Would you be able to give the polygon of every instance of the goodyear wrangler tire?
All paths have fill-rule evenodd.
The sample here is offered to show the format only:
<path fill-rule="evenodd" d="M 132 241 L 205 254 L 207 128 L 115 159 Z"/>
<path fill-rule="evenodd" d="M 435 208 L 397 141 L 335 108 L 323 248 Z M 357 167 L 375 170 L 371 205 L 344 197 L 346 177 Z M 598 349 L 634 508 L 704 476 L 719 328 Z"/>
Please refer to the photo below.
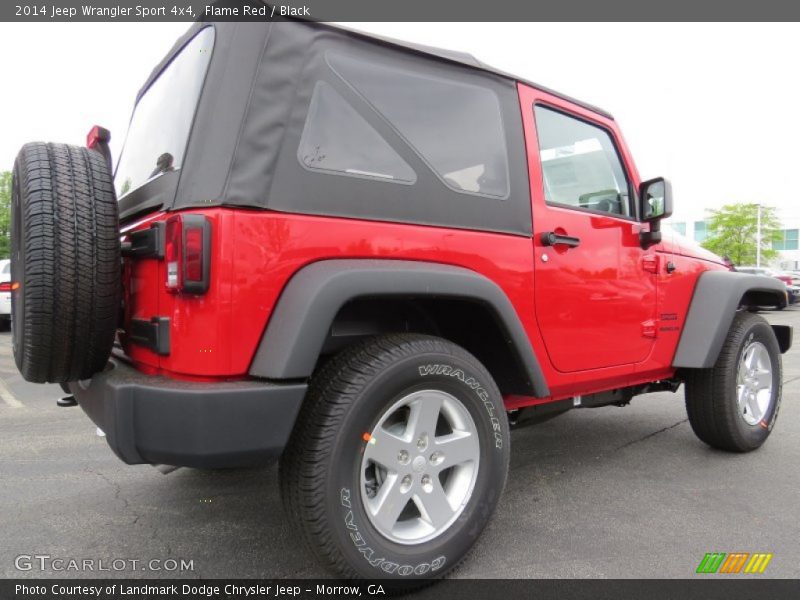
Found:
<path fill-rule="evenodd" d="M 19 285 L 12 293 L 12 333 L 15 362 L 27 381 L 59 383 L 84 379 L 103 369 L 110 354 L 114 339 L 120 300 L 120 249 L 117 205 L 110 172 L 103 155 L 89 149 L 59 144 L 35 142 L 23 146 L 15 162 L 12 187 L 11 280 Z"/>
<path fill-rule="evenodd" d="M 509 458 L 509 433 L 502 398 L 489 373 L 473 356 L 450 342 L 430 336 L 407 334 L 376 337 L 354 346 L 331 360 L 314 377 L 291 439 L 281 459 L 280 470 L 283 501 L 286 511 L 303 533 L 310 550 L 329 567 L 350 578 L 398 578 L 413 587 L 415 579 L 438 578 L 459 564 L 476 541 L 493 513 L 505 483 Z"/>
<path fill-rule="evenodd" d="M 739 312 L 735 317 L 716 363 L 711 369 L 687 370 L 685 385 L 686 407 L 690 424 L 697 437 L 710 446 L 732 452 L 745 452 L 757 449 L 766 441 L 775 424 L 780 407 L 782 388 L 782 367 L 780 350 L 772 328 L 763 317 L 747 312 Z"/>

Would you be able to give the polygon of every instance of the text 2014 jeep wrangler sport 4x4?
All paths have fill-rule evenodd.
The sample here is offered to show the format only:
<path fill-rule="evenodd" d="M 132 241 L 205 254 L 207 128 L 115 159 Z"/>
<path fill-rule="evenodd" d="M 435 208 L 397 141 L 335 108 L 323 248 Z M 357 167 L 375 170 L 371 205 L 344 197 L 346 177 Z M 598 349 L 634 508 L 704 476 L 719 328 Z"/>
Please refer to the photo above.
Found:
<path fill-rule="evenodd" d="M 670 187 L 662 178 L 642 182 L 614 119 L 600 110 L 490 68 L 469 56 L 407 45 L 314 23 L 195 23 L 151 75 L 139 94 L 125 144 L 112 178 L 105 130 L 94 129 L 87 148 L 38 142 L 23 146 L 13 170 L 13 342 L 17 366 L 29 382 L 61 382 L 106 435 L 110 447 L 124 462 L 230 468 L 278 459 L 285 507 L 320 560 L 347 577 L 439 577 L 460 562 L 490 519 L 507 478 L 510 422 L 542 419 L 577 406 L 626 405 L 634 395 L 684 386 L 690 424 L 701 441 L 736 453 L 759 448 L 774 426 L 781 399 L 781 354 L 791 346 L 791 328 L 769 325 L 753 308 L 786 305 L 784 285 L 776 279 L 729 272 L 718 257 L 660 232 L 660 221 L 671 213 Z"/>

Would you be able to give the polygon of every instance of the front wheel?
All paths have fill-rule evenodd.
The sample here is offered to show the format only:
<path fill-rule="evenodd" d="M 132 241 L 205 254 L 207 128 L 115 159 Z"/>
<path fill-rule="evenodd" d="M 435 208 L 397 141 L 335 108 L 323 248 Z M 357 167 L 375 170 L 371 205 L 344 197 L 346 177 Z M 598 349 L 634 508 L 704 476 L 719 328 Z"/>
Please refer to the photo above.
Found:
<path fill-rule="evenodd" d="M 765 442 L 775 424 L 780 405 L 782 381 L 781 354 L 773 330 L 763 317 L 747 312 L 739 312 L 735 317 L 716 363 L 712 368 L 688 371 L 685 383 L 686 405 L 690 423 L 696 435 L 711 447 L 734 452 L 747 452 L 758 448 Z"/>
<path fill-rule="evenodd" d="M 303 532 L 310 548 L 329 566 L 346 577 L 419 579 L 442 576 L 460 562 L 477 540 L 493 512 L 505 483 L 509 457 L 509 432 L 501 395 L 489 373 L 473 356 L 446 340 L 422 335 L 395 335 L 373 338 L 344 351 L 315 375 L 293 434 L 279 466 L 285 509 Z"/>

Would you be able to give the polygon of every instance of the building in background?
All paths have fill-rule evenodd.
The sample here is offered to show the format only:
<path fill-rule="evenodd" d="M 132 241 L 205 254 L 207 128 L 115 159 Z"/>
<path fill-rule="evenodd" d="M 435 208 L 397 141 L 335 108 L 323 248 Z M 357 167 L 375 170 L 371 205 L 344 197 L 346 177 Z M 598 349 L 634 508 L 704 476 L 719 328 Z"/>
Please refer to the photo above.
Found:
<path fill-rule="evenodd" d="M 800 208 L 779 209 L 777 214 L 782 226 L 782 237 L 781 241 L 773 243 L 773 248 L 779 252 L 778 256 L 767 263 L 762 266 L 768 266 L 780 271 L 800 270 L 800 244 L 799 240 L 800 224 Z M 708 237 L 708 215 L 705 210 L 690 209 L 683 210 L 674 215 L 670 220 L 671 227 L 682 235 L 700 244 Z"/>

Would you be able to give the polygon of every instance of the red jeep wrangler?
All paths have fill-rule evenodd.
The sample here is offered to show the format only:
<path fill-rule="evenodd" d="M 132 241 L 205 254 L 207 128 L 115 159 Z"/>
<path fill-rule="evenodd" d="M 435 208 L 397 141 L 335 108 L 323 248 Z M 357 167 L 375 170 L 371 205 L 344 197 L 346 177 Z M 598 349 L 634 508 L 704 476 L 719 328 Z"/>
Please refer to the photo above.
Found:
<path fill-rule="evenodd" d="M 791 346 L 791 328 L 768 325 L 755 308 L 785 305 L 784 285 L 777 279 L 729 272 L 718 257 L 660 232 L 660 221 L 671 214 L 670 186 L 662 178 L 642 182 L 613 117 L 596 108 L 495 70 L 466 55 L 408 45 L 313 22 L 193 24 L 140 91 L 124 147 L 112 178 L 105 131 L 94 129 L 87 148 L 36 142 L 22 148 L 13 171 L 13 344 L 17 366 L 28 381 L 63 383 L 123 461 L 207 468 L 236 467 L 280 459 L 280 482 L 286 509 L 319 559 L 347 577 L 439 577 L 460 562 L 486 525 L 504 488 L 509 458 L 509 424 L 540 420 L 572 408 L 628 404 L 635 395 L 684 387 L 689 420 L 701 441 L 737 453 L 759 448 L 774 426 L 781 398 L 781 354 Z"/>

